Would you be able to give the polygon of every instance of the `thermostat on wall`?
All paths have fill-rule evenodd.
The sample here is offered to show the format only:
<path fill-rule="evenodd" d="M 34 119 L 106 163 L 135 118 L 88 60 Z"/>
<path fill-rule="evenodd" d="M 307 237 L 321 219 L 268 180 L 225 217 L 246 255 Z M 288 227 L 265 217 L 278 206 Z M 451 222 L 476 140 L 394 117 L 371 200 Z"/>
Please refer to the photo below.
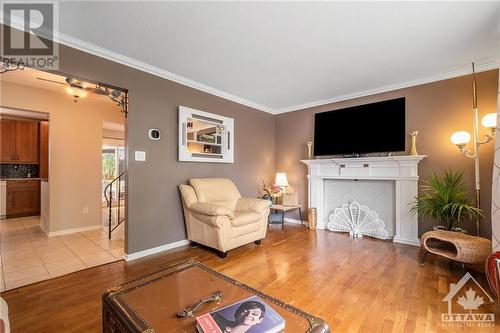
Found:
<path fill-rule="evenodd" d="M 148 135 L 149 139 L 156 141 L 160 140 L 161 134 L 160 130 L 159 129 L 155 129 L 153 128 L 148 130 Z"/>

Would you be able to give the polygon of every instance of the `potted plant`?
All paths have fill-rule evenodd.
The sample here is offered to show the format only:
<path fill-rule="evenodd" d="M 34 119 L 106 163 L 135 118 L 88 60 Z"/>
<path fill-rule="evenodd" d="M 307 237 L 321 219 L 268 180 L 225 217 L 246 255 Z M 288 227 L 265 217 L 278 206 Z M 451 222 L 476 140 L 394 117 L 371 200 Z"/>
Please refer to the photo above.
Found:
<path fill-rule="evenodd" d="M 448 168 L 441 177 L 432 172 L 429 180 L 425 182 L 422 188 L 422 193 L 413 203 L 411 210 L 413 214 L 417 213 L 435 219 L 442 224 L 433 228 L 436 230 L 443 230 L 467 232 L 459 227 L 465 219 L 478 219 L 483 217 L 483 211 L 473 206 L 470 199 L 467 189 L 467 185 L 463 179 L 463 171 L 454 171 Z"/>

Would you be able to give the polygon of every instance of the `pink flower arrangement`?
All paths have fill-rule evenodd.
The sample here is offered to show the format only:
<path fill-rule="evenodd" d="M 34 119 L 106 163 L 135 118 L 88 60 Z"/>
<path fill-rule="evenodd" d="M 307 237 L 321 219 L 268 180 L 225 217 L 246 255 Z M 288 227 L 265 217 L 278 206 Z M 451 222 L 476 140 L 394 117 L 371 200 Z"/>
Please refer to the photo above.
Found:
<path fill-rule="evenodd" d="M 269 195 L 272 196 L 276 196 L 282 193 L 282 189 L 279 186 L 275 185 L 266 185 L 262 179 L 261 178 L 262 186 L 262 191 L 263 191 Z"/>

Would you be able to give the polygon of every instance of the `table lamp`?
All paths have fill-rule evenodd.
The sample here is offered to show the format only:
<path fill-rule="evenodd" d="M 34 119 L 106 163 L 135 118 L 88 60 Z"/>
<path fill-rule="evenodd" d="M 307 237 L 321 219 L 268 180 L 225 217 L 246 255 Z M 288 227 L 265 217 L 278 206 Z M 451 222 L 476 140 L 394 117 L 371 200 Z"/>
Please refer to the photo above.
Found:
<path fill-rule="evenodd" d="M 280 172 L 276 173 L 275 181 L 275 185 L 281 188 L 283 193 L 284 191 L 285 193 L 285 188 L 290 185 L 289 184 L 286 175 L 287 174 L 283 172 Z"/>

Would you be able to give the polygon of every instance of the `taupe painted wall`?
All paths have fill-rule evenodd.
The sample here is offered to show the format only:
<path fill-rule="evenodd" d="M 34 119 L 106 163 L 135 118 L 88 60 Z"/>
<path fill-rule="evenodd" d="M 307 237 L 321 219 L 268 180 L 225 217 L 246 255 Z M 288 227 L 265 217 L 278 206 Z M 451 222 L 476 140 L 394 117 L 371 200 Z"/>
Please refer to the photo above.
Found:
<path fill-rule="evenodd" d="M 275 164 L 274 133 L 274 116 L 125 66 L 68 47 L 60 46 L 60 71 L 63 72 L 129 89 L 129 115 L 126 127 L 128 154 L 132 157 L 135 150 L 146 150 L 147 161 L 138 163 L 128 158 L 128 221 L 126 228 L 128 239 L 126 252 L 131 253 L 185 239 L 186 235 L 178 190 L 177 186 L 192 177 L 227 177 L 233 180 L 242 194 L 248 196 L 257 196 L 260 185 L 259 177 L 269 182 L 273 179 Z M 179 104 L 185 106 L 234 118 L 235 122 L 235 164 L 191 163 L 177 161 L 178 109 Z M 162 132 L 162 139 L 156 142 L 150 141 L 147 137 L 147 128 L 159 128 Z"/>
<path fill-rule="evenodd" d="M 132 155 L 135 150 L 146 150 L 147 162 L 138 162 L 128 159 L 128 216 L 126 253 L 132 253 L 184 239 L 186 236 L 177 184 L 185 183 L 190 177 L 227 177 L 233 179 L 243 195 L 254 196 L 258 193 L 261 177 L 267 184 L 273 181 L 275 170 L 287 172 L 289 182 L 299 192 L 301 203 L 307 203 L 306 170 L 298 161 L 305 157 L 305 142 L 312 139 L 313 129 L 313 113 L 403 96 L 407 97 L 407 129 L 420 129 L 418 147 L 420 153 L 430 155 L 421 165 L 421 174 L 425 179 L 431 170 L 440 171 L 449 166 L 463 168 L 472 189 L 473 183 L 473 162 L 463 158 L 449 142 L 449 136 L 453 131 L 464 128 L 472 132 L 471 110 L 470 76 L 443 81 L 275 116 L 113 62 L 64 46 L 60 46 L 60 71 L 81 77 L 129 89 L 130 113 L 126 124 L 127 154 Z M 180 104 L 186 106 L 235 118 L 235 164 L 181 163 L 177 161 L 177 108 Z M 492 144 L 482 148 L 482 179 L 483 195 L 482 206 L 486 211 L 486 218 L 482 228 L 482 234 L 490 238 L 491 230 L 489 213 L 491 197 Z M 498 70 L 478 74 L 479 104 L 481 114 L 495 111 Z M 147 130 L 150 126 L 162 130 L 162 140 L 154 143 L 147 138 Z M 421 232 L 430 228 L 431 222 L 421 219 L 419 228 Z"/>
<path fill-rule="evenodd" d="M 474 183 L 474 168 L 472 159 L 464 158 L 450 141 L 450 136 L 454 131 L 462 129 L 472 133 L 471 86 L 471 76 L 456 78 L 394 91 L 278 115 L 276 119 L 276 171 L 286 171 L 289 182 L 300 195 L 301 202 L 307 206 L 307 168 L 298 161 L 306 157 L 306 141 L 313 141 L 313 131 L 314 113 L 336 109 L 399 97 L 406 97 L 406 126 L 408 131 L 415 129 L 419 131 L 417 144 L 418 152 L 429 156 L 420 165 L 421 179 L 427 179 L 432 170 L 439 173 L 448 167 L 464 170 L 466 180 L 469 184 L 473 195 Z M 485 218 L 481 226 L 481 234 L 485 237 L 491 238 L 491 189 L 493 154 L 493 143 L 481 146 L 481 169 L 482 207 L 485 211 Z M 480 116 L 496 111 L 496 106 L 498 79 L 498 69 L 477 74 L 478 90 L 478 103 Z M 433 222 L 423 218 L 419 218 L 419 234 L 432 228 Z M 355 139 L 356 131 L 355 124 L 344 124 L 340 126 L 352 126 L 352 139 Z M 475 234 L 475 227 L 467 224 L 466 228 Z M 406 146 L 408 154 L 410 141 L 408 137 Z M 487 134 L 485 130 L 481 127 L 480 134 Z"/>

